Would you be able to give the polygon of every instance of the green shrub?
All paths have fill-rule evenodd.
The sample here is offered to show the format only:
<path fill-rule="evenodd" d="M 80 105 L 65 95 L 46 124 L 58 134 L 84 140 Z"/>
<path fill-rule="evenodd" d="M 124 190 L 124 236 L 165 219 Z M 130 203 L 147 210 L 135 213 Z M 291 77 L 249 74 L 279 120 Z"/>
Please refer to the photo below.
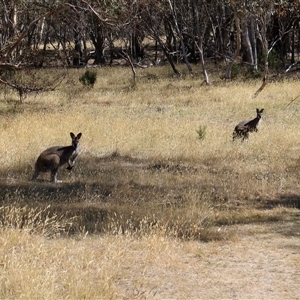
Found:
<path fill-rule="evenodd" d="M 231 73 L 231 77 L 232 79 L 237 77 L 239 75 L 240 71 L 240 65 L 236 63 L 235 62 L 232 66 Z"/>
<path fill-rule="evenodd" d="M 86 70 L 84 74 L 83 75 L 79 77 L 79 80 L 83 85 L 93 87 L 96 81 L 97 75 L 98 74 L 94 71 L 90 70 Z"/>
<path fill-rule="evenodd" d="M 273 49 L 269 54 L 268 59 L 269 66 L 271 69 L 280 70 L 280 69 L 282 66 L 282 62 L 278 53 Z"/>
<path fill-rule="evenodd" d="M 198 129 L 195 131 L 198 133 L 198 137 L 201 141 L 202 140 L 205 138 L 206 134 L 206 126 L 204 126 L 200 125 Z"/>
<path fill-rule="evenodd" d="M 268 66 L 270 70 L 280 70 L 280 69 L 282 66 L 282 62 L 278 53 L 273 49 L 268 55 Z M 264 64 L 264 62 L 266 55 L 264 52 L 259 59 L 259 63 L 262 64 Z"/>

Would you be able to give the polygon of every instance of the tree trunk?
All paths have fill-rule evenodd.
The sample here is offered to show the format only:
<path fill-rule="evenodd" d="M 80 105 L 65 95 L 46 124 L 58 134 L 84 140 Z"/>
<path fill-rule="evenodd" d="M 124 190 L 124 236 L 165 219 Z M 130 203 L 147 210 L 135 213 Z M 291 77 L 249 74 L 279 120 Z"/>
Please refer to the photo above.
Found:
<path fill-rule="evenodd" d="M 75 54 L 73 58 L 73 66 L 80 66 L 82 62 L 83 50 L 82 52 L 81 37 L 80 33 L 75 27 L 74 32 L 74 44 Z"/>
<path fill-rule="evenodd" d="M 192 69 L 190 64 L 187 58 L 186 50 L 185 47 L 183 37 L 178 25 L 176 13 L 172 5 L 171 0 L 168 0 L 170 8 L 175 25 L 175 28 L 180 40 L 181 47 L 184 60 L 187 67 L 190 73 L 192 73 Z"/>
<path fill-rule="evenodd" d="M 203 33 L 201 33 L 201 30 L 199 22 L 199 13 L 196 0 L 193 0 L 195 18 L 196 26 L 196 31 L 198 38 L 198 44 L 196 40 L 195 39 L 195 44 L 199 52 L 201 65 L 205 83 L 207 84 L 211 83 L 209 81 L 209 77 L 206 69 L 204 57 L 203 52 Z M 205 31 L 204 29 L 203 32 Z"/>
<path fill-rule="evenodd" d="M 250 41 L 248 24 L 248 20 L 245 18 L 244 18 L 241 25 L 242 27 L 242 39 L 245 51 L 246 51 L 246 57 L 245 55 L 246 60 L 251 66 L 254 65 L 254 61 L 253 54 L 252 45 Z"/>
<path fill-rule="evenodd" d="M 253 70 L 256 74 L 258 71 L 258 58 L 257 47 L 257 43 L 255 29 L 255 22 L 253 17 L 251 17 L 251 40 L 253 55 Z"/>
<path fill-rule="evenodd" d="M 95 65 L 99 64 L 104 65 L 105 63 L 105 59 L 103 54 L 104 48 L 104 42 L 105 38 L 102 33 L 102 31 L 99 27 L 97 31 L 97 36 L 95 36 L 92 32 L 91 35 L 91 39 L 94 46 L 96 55 L 94 63 Z"/>
<path fill-rule="evenodd" d="M 226 73 L 225 74 L 224 79 L 231 79 L 232 67 L 235 61 L 240 53 L 241 45 L 241 35 L 240 20 L 238 16 L 236 14 L 234 18 L 235 19 L 236 35 L 236 50 L 232 57 L 231 57 L 226 69 Z"/>
<path fill-rule="evenodd" d="M 263 90 L 267 83 L 268 75 L 269 71 L 268 60 L 269 54 L 272 49 L 272 46 L 269 50 L 267 36 L 267 15 L 262 15 L 257 20 L 257 26 L 258 30 L 257 30 L 260 42 L 263 50 L 264 58 L 264 73 L 261 87 L 255 92 L 254 97 L 257 97 L 259 93 Z"/>

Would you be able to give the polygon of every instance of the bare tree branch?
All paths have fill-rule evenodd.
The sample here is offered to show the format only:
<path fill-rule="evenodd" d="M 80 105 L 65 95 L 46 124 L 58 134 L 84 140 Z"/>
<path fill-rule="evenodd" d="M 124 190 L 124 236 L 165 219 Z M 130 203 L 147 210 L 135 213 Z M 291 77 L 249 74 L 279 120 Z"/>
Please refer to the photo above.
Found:
<path fill-rule="evenodd" d="M 2 56 L 4 59 L 8 57 L 16 48 L 24 39 L 28 34 L 29 30 L 40 20 L 49 16 L 53 14 L 66 5 L 69 0 L 67 0 L 65 1 L 53 9 L 41 15 L 31 22 L 29 24 L 22 34 L 18 37 L 16 41 L 4 48 L 0 53 L 2 52 Z"/>
<path fill-rule="evenodd" d="M 106 18 L 104 18 L 86 1 L 85 0 L 81 0 L 82 2 L 86 4 L 89 8 L 96 16 L 99 20 L 110 25 L 115 25 L 112 21 Z"/>
<path fill-rule="evenodd" d="M 5 80 L 0 77 L 0 85 L 1 83 L 14 89 L 18 92 L 20 101 L 22 103 L 28 93 L 39 92 L 52 91 L 56 89 L 62 82 L 65 78 L 67 73 L 66 71 L 61 77 L 59 74 L 59 78 L 56 78 L 51 81 L 53 82 L 49 82 L 47 86 L 29 85 L 24 85 Z M 12 70 L 16 70 L 14 69 L 9 69 Z"/>

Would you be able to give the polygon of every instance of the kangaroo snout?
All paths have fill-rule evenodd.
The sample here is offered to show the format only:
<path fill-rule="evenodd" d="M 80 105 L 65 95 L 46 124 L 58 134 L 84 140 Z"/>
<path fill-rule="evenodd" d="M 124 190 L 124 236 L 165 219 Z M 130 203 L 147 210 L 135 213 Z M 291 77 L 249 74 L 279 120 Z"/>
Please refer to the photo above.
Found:
<path fill-rule="evenodd" d="M 57 173 L 59 168 L 65 164 L 68 163 L 67 169 L 70 170 L 73 168 L 76 159 L 79 154 L 79 141 L 83 133 L 78 133 L 76 137 L 72 131 L 70 134 L 72 141 L 71 146 L 54 146 L 47 149 L 42 152 L 37 159 L 35 166 L 35 171 L 33 175 L 32 180 L 36 180 L 38 176 L 41 172 L 51 172 L 51 182 L 59 182 L 57 179 Z"/>

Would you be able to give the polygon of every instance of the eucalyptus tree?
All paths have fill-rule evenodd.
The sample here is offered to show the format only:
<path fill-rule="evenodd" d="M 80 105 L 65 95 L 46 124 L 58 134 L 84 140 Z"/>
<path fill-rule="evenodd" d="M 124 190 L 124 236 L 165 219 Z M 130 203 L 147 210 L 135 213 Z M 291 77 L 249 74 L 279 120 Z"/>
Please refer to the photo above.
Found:
<path fill-rule="evenodd" d="M 281 3 L 275 4 L 276 12 L 274 16 L 274 25 L 272 29 L 273 36 L 275 41 L 278 42 L 273 46 L 282 61 L 284 66 L 286 67 L 287 56 L 289 56 L 290 64 L 286 70 L 287 71 L 291 70 L 294 65 L 298 64 L 299 59 L 300 47 L 300 5 L 299 1 L 281 1 Z M 296 59 L 296 55 L 298 55 L 298 59 Z"/>
<path fill-rule="evenodd" d="M 170 0 L 169 0 L 170 14 L 171 17 L 169 22 L 172 28 L 174 38 L 177 42 L 177 55 L 180 54 L 180 58 L 186 65 L 190 73 L 192 73 L 192 65 L 190 64 L 200 62 L 205 83 L 209 84 L 209 77 L 206 69 L 204 49 L 205 45 L 205 38 L 210 35 L 206 33 L 210 31 L 211 21 L 211 3 L 205 0 L 175 0 L 172 5 Z"/>
<path fill-rule="evenodd" d="M 143 17 L 141 20 L 141 24 L 145 31 L 149 39 L 153 40 L 155 44 L 159 46 L 163 54 L 169 63 L 173 71 L 176 75 L 180 76 L 181 74 L 176 67 L 174 60 L 174 56 L 177 52 L 177 45 L 176 36 L 174 33 L 174 29 L 170 20 L 171 17 L 170 12 L 170 7 L 167 2 L 163 1 L 149 0 L 144 0 L 142 8 L 143 13 Z"/>
<path fill-rule="evenodd" d="M 85 64 L 90 56 L 90 50 L 94 50 L 94 64 L 112 63 L 115 58 L 124 58 L 132 68 L 139 66 L 145 57 L 147 47 L 152 50 L 150 44 L 155 44 L 155 55 L 151 50 L 147 52 L 148 58 L 153 59 L 154 65 L 157 60 L 159 51 L 164 60 L 167 60 L 175 74 L 181 75 L 175 63 L 184 63 L 191 74 L 196 67 L 192 64 L 200 61 L 205 82 L 209 84 L 209 77 L 206 68 L 206 60 L 213 58 L 216 62 L 219 57 L 227 63 L 224 78 L 230 79 L 233 63 L 243 63 L 249 65 L 252 71 L 258 74 L 262 68 L 266 80 L 268 74 L 270 53 L 275 50 L 283 64 L 289 52 L 291 57 L 291 64 L 287 71 L 297 62 L 295 55 L 300 52 L 299 32 L 300 6 L 299 1 L 251 0 L 134 0 L 0 0 L 0 79 L 5 82 L 3 72 L 9 69 L 14 70 L 22 66 L 39 67 L 51 65 L 77 66 Z"/>
<path fill-rule="evenodd" d="M 0 9 L 1 16 L 0 21 L 0 83 L 4 85 L 9 86 L 18 91 L 21 101 L 28 92 L 42 91 L 49 88 L 46 82 L 39 86 L 33 79 L 32 83 L 23 83 L 13 76 L 16 71 L 33 66 L 37 58 L 37 54 L 39 50 L 39 45 L 44 28 L 44 20 L 54 15 L 61 10 L 64 6 L 68 4 L 68 1 L 59 1 L 57 4 L 56 1 L 29 1 L 15 0 L 15 1 L 1 0 L 2 5 Z M 53 82 L 50 83 L 53 87 Z M 34 74 L 32 78 L 34 79 Z"/>
<path fill-rule="evenodd" d="M 34 8 L 34 3 L 31 1 L 13 0 L 15 1 L 6 0 L 2 0 L 0 8 L 0 29 L 1 27 L 0 36 L 0 46 L 1 62 L 12 63 L 19 63 L 22 58 L 25 49 L 33 44 L 36 49 L 39 40 L 33 38 L 38 29 L 38 26 L 49 12 L 42 9 L 38 6 Z"/>

